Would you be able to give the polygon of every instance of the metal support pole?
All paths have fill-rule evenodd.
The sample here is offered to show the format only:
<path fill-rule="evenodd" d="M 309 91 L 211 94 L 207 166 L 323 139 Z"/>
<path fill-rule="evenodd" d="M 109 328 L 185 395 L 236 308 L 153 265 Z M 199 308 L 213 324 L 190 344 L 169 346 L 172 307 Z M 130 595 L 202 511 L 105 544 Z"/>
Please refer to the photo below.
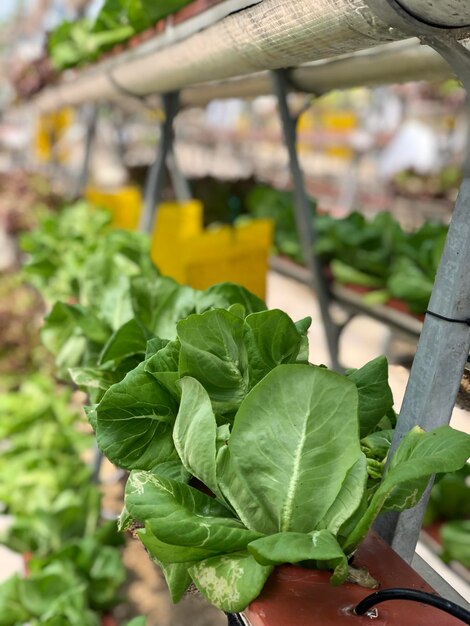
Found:
<path fill-rule="evenodd" d="M 289 156 L 289 164 L 294 186 L 294 194 L 295 200 L 294 207 L 297 232 L 303 253 L 305 263 L 312 277 L 312 287 L 317 296 L 328 346 L 332 369 L 342 371 L 339 361 L 339 328 L 331 318 L 330 311 L 331 295 L 320 261 L 313 251 L 315 236 L 312 220 L 310 202 L 305 187 L 303 173 L 299 163 L 296 146 L 297 130 L 297 120 L 290 114 L 287 98 L 289 86 L 285 71 L 277 70 L 272 73 L 274 89 L 278 102 L 279 112 L 282 124 L 285 142 Z"/>
<path fill-rule="evenodd" d="M 449 322 L 428 314 L 426 317 L 411 371 L 392 446 L 391 455 L 407 432 L 416 424 L 427 430 L 449 423 L 470 347 L 470 327 L 464 323 Z M 466 177 L 461 187 L 429 306 L 429 310 L 447 318 L 455 320 L 470 318 L 470 178 Z M 379 518 L 376 529 L 406 561 L 412 560 L 429 494 L 430 486 L 427 493 L 417 506 L 400 514 L 388 513 Z"/>
<path fill-rule="evenodd" d="M 427 430 L 449 423 L 470 347 L 470 165 L 470 141 L 464 167 L 464 177 L 456 203 L 445 246 L 417 349 L 389 456 L 389 460 L 404 436 L 416 424 Z M 435 48 L 454 69 L 470 95 L 470 51 L 460 44 L 454 32 L 436 28 L 420 22 L 407 13 L 393 0 L 388 0 L 389 9 L 393 8 L 400 27 L 419 37 L 421 41 Z M 432 483 L 431 479 L 426 492 L 417 506 L 400 514 L 388 513 L 377 520 L 376 529 L 406 561 L 412 561 Z"/>
<path fill-rule="evenodd" d="M 100 475 L 103 459 L 103 455 L 99 449 L 95 441 L 95 444 L 93 453 L 92 468 L 92 475 L 91 480 L 93 484 L 100 484 Z"/>
<path fill-rule="evenodd" d="M 98 107 L 95 105 L 90 105 L 85 112 L 86 135 L 85 138 L 85 151 L 81 170 L 78 178 L 74 195 L 75 199 L 81 197 L 87 185 L 89 176 L 89 170 L 94 143 L 96 135 L 98 112 Z"/>
<path fill-rule="evenodd" d="M 181 171 L 178 166 L 174 150 L 171 150 L 167 157 L 166 163 L 170 176 L 171 182 L 176 198 L 180 202 L 188 202 L 192 197 L 190 186 L 187 180 Z"/>
<path fill-rule="evenodd" d="M 161 128 L 161 135 L 158 142 L 156 158 L 149 170 L 145 186 L 144 205 L 139 228 L 141 232 L 151 233 L 156 216 L 157 205 L 161 197 L 163 189 L 166 163 L 168 156 L 171 151 L 173 140 L 173 123 L 179 107 L 179 92 L 172 92 L 162 95 L 165 118 Z"/>

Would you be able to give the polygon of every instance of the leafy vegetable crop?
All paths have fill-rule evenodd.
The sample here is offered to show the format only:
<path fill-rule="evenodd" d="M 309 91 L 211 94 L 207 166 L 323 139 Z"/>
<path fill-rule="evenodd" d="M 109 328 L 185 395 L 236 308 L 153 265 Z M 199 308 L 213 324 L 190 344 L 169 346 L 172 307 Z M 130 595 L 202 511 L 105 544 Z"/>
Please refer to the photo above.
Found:
<path fill-rule="evenodd" d="M 467 464 L 457 472 L 439 477 L 438 477 L 431 491 L 428 505 L 423 523 L 424 526 L 430 525 L 435 521 L 440 521 L 457 520 L 470 518 L 470 464 Z"/>
<path fill-rule="evenodd" d="M 94 424 L 99 445 L 108 458 L 120 467 L 149 470 L 164 465 L 169 472 L 185 476 L 172 439 L 173 426 L 180 406 L 181 394 L 177 381 L 184 376 L 192 376 L 204 386 L 219 417 L 219 424 L 226 426 L 232 423 L 235 414 L 248 392 L 270 371 L 279 364 L 307 360 L 306 330 L 309 321 L 297 327 L 288 316 L 280 311 L 259 311 L 245 316 L 245 309 L 236 303 L 229 310 L 213 309 L 201 314 L 193 314 L 176 324 L 177 336 L 173 341 L 157 340 L 150 342 L 148 357 L 119 383 L 110 387 L 97 406 Z M 189 407 L 187 411 L 198 410 L 195 404 Z M 140 391 L 138 400 L 134 395 L 137 387 Z"/>
<path fill-rule="evenodd" d="M 57 387 L 54 381 L 40 374 L 28 378 L 15 392 L 4 394 L 0 399 L 0 436 L 3 448 L 0 460 L 0 502 L 14 520 L 0 536 L 0 542 L 15 551 L 34 555 L 29 564 L 30 575 L 24 580 L 14 576 L 0 586 L 0 625 L 15 626 L 20 623 L 83 626 L 100 625 L 99 613 L 114 607 L 119 601 L 118 590 L 125 577 L 118 546 L 124 541 L 113 522 L 101 522 L 101 498 L 97 487 L 91 484 L 91 471 L 81 458 L 81 453 L 91 445 L 92 439 L 77 411 L 70 406 L 71 393 Z"/>
<path fill-rule="evenodd" d="M 423 524 L 425 528 L 434 522 L 442 523 L 439 532 L 443 549 L 440 556 L 446 561 L 458 561 L 470 569 L 470 465 L 468 463 L 457 472 L 439 477 L 432 489 Z"/>
<path fill-rule="evenodd" d="M 470 437 L 446 427 L 426 433 L 417 427 L 407 435 L 379 483 L 368 489 L 368 460 L 361 446 L 359 431 L 361 409 L 358 389 L 352 380 L 316 366 L 300 364 L 277 365 L 242 400 L 231 426 L 223 423 L 203 385 L 191 376 L 181 380 L 182 397 L 173 432 L 175 446 L 187 472 L 196 477 L 214 494 L 213 498 L 169 476 L 166 466 L 149 471 L 133 470 L 128 482 L 123 526 L 130 517 L 145 522 L 145 530 L 138 531 L 144 544 L 162 566 L 175 599 L 179 598 L 191 579 L 212 603 L 226 611 L 240 611 L 258 595 L 275 565 L 288 562 L 334 570 L 331 582 L 340 584 L 348 575 L 348 561 L 380 511 L 407 509 L 416 504 L 433 471 L 452 471 L 461 467 L 470 452 Z"/>
<path fill-rule="evenodd" d="M 297 233 L 293 205 L 293 196 L 291 192 L 282 191 L 266 186 L 261 185 L 254 188 L 248 195 L 246 203 L 249 212 L 256 218 L 269 218 L 273 220 L 275 224 L 275 233 L 274 238 L 277 251 L 281 254 L 288 256 L 301 263 L 303 262 L 303 256 L 300 246 Z M 313 223 L 316 207 L 315 202 L 311 198 L 311 218 Z"/>
<path fill-rule="evenodd" d="M 159 275 L 122 234 L 117 248 L 109 247 L 113 264 L 117 253 L 119 271 L 109 270 L 107 250 L 100 248 L 101 261 L 78 273 L 77 304 L 57 303 L 46 321 L 42 338 L 58 354 L 61 367 L 71 366 L 72 379 L 91 394 L 88 415 L 102 452 L 116 465 L 131 470 L 120 524 L 125 529 L 135 520 L 145 527 L 137 531 L 150 556 L 163 568 L 174 601 L 179 600 L 192 581 L 214 605 L 226 611 L 241 611 L 258 595 L 276 564 L 291 563 L 331 570 L 334 585 L 348 578 L 350 559 L 380 512 L 399 511 L 416 505 L 432 474 L 459 470 L 470 455 L 470 437 L 446 426 L 427 433 L 417 426 L 410 431 L 387 466 L 387 456 L 396 419 L 385 358 L 379 358 L 343 376 L 308 362 L 308 319 L 295 322 L 280 310 L 268 310 L 263 302 L 239 286 L 221 283 L 201 293 Z M 389 218 L 377 218 L 377 239 Z M 377 273 L 383 260 L 376 255 Z"/>
<path fill-rule="evenodd" d="M 429 222 L 410 234 L 405 232 L 390 213 L 380 213 L 370 220 L 355 211 L 345 218 L 337 219 L 330 216 L 317 214 L 312 200 L 312 223 L 316 233 L 315 251 L 330 268 L 334 280 L 342 284 L 357 285 L 370 289 L 371 293 L 365 296 L 364 301 L 371 304 L 385 303 L 393 297 L 405 302 L 413 313 L 424 313 L 428 303 L 447 234 L 447 225 Z M 292 194 L 261 186 L 253 190 L 248 201 L 250 212 L 257 217 L 271 217 L 276 223 L 275 240 L 277 251 L 299 262 L 304 262 L 297 235 L 294 218 Z"/>
<path fill-rule="evenodd" d="M 100 449 L 116 464 L 131 470 L 121 522 L 123 529 L 134 519 L 146 525 L 138 532 L 143 543 L 164 570 L 174 601 L 179 599 L 192 580 L 213 604 L 226 611 L 240 611 L 258 595 L 275 564 L 290 562 L 334 570 L 332 581 L 340 584 L 348 575 L 348 561 L 380 511 L 407 509 L 417 503 L 433 471 L 452 471 L 461 467 L 470 453 L 470 437 L 446 427 L 427 433 L 416 427 L 404 440 L 387 471 L 385 465 L 395 419 L 387 376 L 387 364 L 383 357 L 343 376 L 309 364 L 306 337 L 309 319 L 296 324 L 280 311 L 261 311 L 247 314 L 242 305 L 233 304 L 226 309 L 215 308 L 191 315 L 177 323 L 175 339 L 154 338 L 148 344 L 146 359 L 106 392 L 92 416 Z M 191 477 L 204 486 L 201 491 L 187 483 Z"/>
<path fill-rule="evenodd" d="M 115 45 L 127 40 L 135 34 L 151 27 L 159 20 L 189 4 L 191 0 L 106 0 L 95 21 L 83 19 L 72 22 L 64 22 L 55 29 L 50 36 L 48 44 L 49 53 L 54 67 L 60 70 L 86 62 L 95 61 L 102 53 Z"/>
<path fill-rule="evenodd" d="M 57 300 L 78 301 L 83 305 L 101 307 L 104 299 L 110 309 L 116 303 L 111 299 L 118 297 L 116 291 L 119 284 L 123 286 L 126 277 L 154 272 L 149 255 L 150 244 L 148 238 L 141 234 L 109 229 L 110 215 L 107 211 L 94 208 L 85 202 L 81 202 L 65 208 L 56 215 L 51 214 L 44 216 L 35 230 L 24 235 L 21 240 L 23 251 L 28 255 L 23 271 L 24 277 L 39 290 L 47 302 L 51 303 Z"/>
<path fill-rule="evenodd" d="M 444 549 L 441 556 L 446 561 L 457 561 L 461 563 L 466 567 L 470 569 L 470 519 L 458 520 L 444 524 L 441 529 L 440 533 Z"/>

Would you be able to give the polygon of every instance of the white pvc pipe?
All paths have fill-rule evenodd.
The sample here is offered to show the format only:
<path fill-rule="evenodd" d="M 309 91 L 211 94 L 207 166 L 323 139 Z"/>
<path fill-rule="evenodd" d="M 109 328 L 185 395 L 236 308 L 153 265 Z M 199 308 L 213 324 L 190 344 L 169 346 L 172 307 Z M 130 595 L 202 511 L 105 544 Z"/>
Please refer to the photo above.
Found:
<path fill-rule="evenodd" d="M 386 24 L 375 16 L 362 0 L 264 0 L 258 4 L 231 15 L 204 30 L 165 48 L 147 52 L 149 45 L 144 45 L 110 62 L 103 63 L 65 79 L 59 86 L 46 91 L 35 100 L 40 109 L 54 109 L 63 104 L 76 105 L 87 101 L 110 98 L 116 93 L 115 83 L 132 92 L 143 94 L 167 92 L 195 84 L 249 74 L 262 70 L 297 66 L 306 62 L 352 52 L 404 37 L 395 31 L 391 34 Z"/>
<path fill-rule="evenodd" d="M 401 37 L 397 32 L 391 35 L 387 25 L 375 17 L 362 0 L 265 0 L 255 6 L 230 16 L 202 32 L 146 58 L 139 58 L 117 66 L 113 73 L 115 80 L 135 92 L 144 93 L 151 91 L 165 92 L 193 84 L 249 74 L 260 70 L 294 67 L 312 60 L 322 59 L 374 46 Z"/>
<path fill-rule="evenodd" d="M 415 39 L 388 44 L 339 58 L 310 63 L 291 70 L 290 75 L 292 85 L 299 91 L 320 95 L 335 89 L 345 89 L 360 86 L 374 86 L 418 80 L 439 80 L 448 78 L 453 75 L 449 66 L 437 53 L 428 47 L 420 45 Z M 236 98 L 249 98 L 272 93 L 272 80 L 268 72 L 260 72 L 244 77 L 212 82 L 186 88 L 181 91 L 181 102 L 183 106 L 204 106 L 213 99 Z"/>
<path fill-rule="evenodd" d="M 209 27 L 163 48 L 158 38 L 120 56 L 83 71 L 67 74 L 58 86 L 44 90 L 33 102 L 41 110 L 52 110 L 64 105 L 76 105 L 92 101 L 112 99 L 122 95 L 116 84 L 129 92 L 144 95 L 185 89 L 182 100 L 186 105 L 201 98 L 201 89 L 213 94 L 220 93 L 220 86 L 213 82 L 223 81 L 228 94 L 244 96 L 271 91 L 268 76 L 258 76 L 261 70 L 296 67 L 308 62 L 327 59 L 371 48 L 383 43 L 407 38 L 396 29 L 391 29 L 367 7 L 363 0 L 264 0 L 255 5 L 228 16 Z M 445 65 L 435 54 L 415 49 L 408 60 L 384 56 L 376 58 L 377 66 L 368 66 L 366 58 L 356 58 L 351 62 L 341 59 L 328 66 L 296 70 L 292 77 L 303 89 L 320 93 L 336 88 L 365 84 L 380 84 L 402 79 L 438 78 L 449 73 Z M 236 77 L 249 77 L 244 84 L 230 81 Z M 466 0 L 445 0 L 459 5 L 466 4 Z M 417 5 L 422 0 L 405 0 L 410 5 Z"/>

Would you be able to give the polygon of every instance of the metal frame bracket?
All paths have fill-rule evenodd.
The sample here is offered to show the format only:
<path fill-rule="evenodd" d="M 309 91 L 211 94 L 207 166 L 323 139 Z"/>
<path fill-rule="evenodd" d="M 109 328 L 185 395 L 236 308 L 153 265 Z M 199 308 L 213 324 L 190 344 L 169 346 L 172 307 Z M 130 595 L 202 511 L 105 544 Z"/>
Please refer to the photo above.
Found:
<path fill-rule="evenodd" d="M 304 177 L 298 158 L 296 142 L 297 138 L 297 120 L 290 112 L 288 104 L 289 83 L 288 72 L 284 70 L 275 70 L 271 74 L 282 126 L 285 144 L 289 155 L 289 166 L 294 187 L 294 209 L 297 232 L 306 265 L 311 275 L 311 286 L 317 296 L 329 351 L 332 370 L 343 371 L 339 361 L 339 340 L 341 329 L 331 318 L 330 309 L 332 298 L 328 284 L 324 273 L 322 264 L 314 252 L 315 233 L 311 217 L 310 201 L 305 188 Z"/>
<path fill-rule="evenodd" d="M 164 120 L 161 126 L 161 135 L 158 140 L 156 157 L 149 170 L 145 186 L 144 199 L 144 204 L 139 228 L 140 232 L 151 233 L 155 222 L 157 211 L 157 207 L 162 195 L 164 184 L 167 159 L 171 155 L 174 135 L 173 124 L 179 109 L 179 92 L 170 92 L 162 96 L 164 115 Z"/>
<path fill-rule="evenodd" d="M 389 456 L 389 460 L 408 431 L 418 423 L 426 431 L 449 423 L 470 347 L 470 328 L 463 324 L 448 323 L 449 321 L 470 318 L 470 281 L 468 270 L 470 263 L 470 141 L 464 166 L 464 176 L 453 214 L 441 262 L 438 269 L 429 307 L 436 315 L 427 315 L 424 322 Z M 470 95 L 470 51 L 458 40 L 470 34 L 470 28 L 447 28 L 422 21 L 410 13 L 396 0 L 368 0 L 369 5 L 390 24 L 433 48 L 448 62 Z M 377 520 L 376 529 L 406 561 L 412 561 L 432 483 L 432 479 L 423 497 L 415 507 L 400 513 L 387 513 Z"/>
<path fill-rule="evenodd" d="M 92 155 L 96 137 L 97 125 L 98 121 L 99 107 L 95 104 L 93 104 L 88 106 L 85 112 L 85 124 L 86 128 L 85 141 L 85 149 L 81 169 L 77 179 L 73 195 L 74 198 L 80 198 L 83 194 L 89 181 L 89 172 Z"/>

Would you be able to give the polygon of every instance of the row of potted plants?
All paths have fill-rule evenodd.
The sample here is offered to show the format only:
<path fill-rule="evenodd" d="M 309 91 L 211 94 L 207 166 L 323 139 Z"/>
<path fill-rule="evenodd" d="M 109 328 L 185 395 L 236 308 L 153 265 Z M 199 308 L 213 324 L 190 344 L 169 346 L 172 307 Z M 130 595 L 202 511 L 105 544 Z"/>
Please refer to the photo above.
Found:
<path fill-rule="evenodd" d="M 91 469 L 81 458 L 85 450 L 92 445 L 92 439 L 84 427 L 83 419 L 78 411 L 71 406 L 71 393 L 65 389 L 60 389 L 52 379 L 38 373 L 25 380 L 19 388 L 2 395 L 0 402 L 1 423 L 0 432 L 3 448 L 0 463 L 0 501 L 12 520 L 0 537 L 0 543 L 24 556 L 28 574 L 25 578 L 15 575 L 0 585 L 0 625 L 11 626 L 19 623 L 40 624 L 61 624 L 94 626 L 100 624 L 101 617 L 122 601 L 118 592 L 125 578 L 119 547 L 123 542 L 113 522 L 102 522 L 101 517 L 101 498 L 98 488 L 91 484 Z"/>
<path fill-rule="evenodd" d="M 47 85 L 57 81 L 61 71 L 108 58 L 120 54 L 126 49 L 133 48 L 174 26 L 224 1 L 220 0 L 136 0 L 130 2 L 124 0 L 106 0 L 95 19 L 84 18 L 61 22 L 48 36 L 47 53 L 26 66 L 13 78 L 16 91 L 20 97 L 29 98 Z"/>
<path fill-rule="evenodd" d="M 112 609 L 122 602 L 121 586 L 126 577 L 121 558 L 122 535 L 117 532 L 115 521 L 104 522 L 101 515 L 101 496 L 99 488 L 92 483 L 92 473 L 87 458 L 93 445 L 93 437 L 75 397 L 70 390 L 57 384 L 53 376 L 49 355 L 37 347 L 38 326 L 31 315 L 34 310 L 39 316 L 45 307 L 38 294 L 24 283 L 16 265 L 9 269 L 8 282 L 15 284 L 15 291 L 9 290 L 9 329 L 22 324 L 28 329 L 23 350 L 33 352 L 25 363 L 8 353 L 10 344 L 1 344 L 7 352 L 1 373 L 0 422 L 0 438 L 2 449 L 0 457 L 0 510 L 10 518 L 0 537 L 0 543 L 23 556 L 26 576 L 14 575 L 0 585 L 0 625 L 7 626 L 21 623 L 76 626 L 105 624 L 111 626 L 115 623 L 111 615 Z M 58 243 L 65 232 L 53 230 L 64 216 L 59 212 L 50 212 L 57 202 L 49 206 L 47 186 L 38 178 L 24 179 L 13 176 L 14 186 L 20 180 L 24 195 L 33 204 L 29 209 L 23 206 L 21 214 L 25 219 L 18 223 L 18 231 L 27 231 L 39 219 L 43 238 L 56 239 L 49 249 L 58 251 Z M 50 254 L 48 266 L 45 256 L 37 268 L 47 285 L 47 268 L 56 261 L 60 268 L 60 259 Z M 103 222 L 103 215 L 97 212 L 93 216 L 98 232 Z M 38 185 L 46 204 L 37 207 L 37 189 Z M 66 280 L 57 276 L 56 287 L 51 283 L 52 292 Z M 86 220 L 81 226 L 89 235 L 93 231 Z M 144 626 L 145 620 L 141 618 L 132 622 L 133 626 Z M 9 203 L 8 193 L 1 201 Z M 25 246 L 29 235 L 23 234 Z M 29 312 L 26 323 L 24 308 Z M 75 235 L 79 240 L 80 234 L 76 228 Z"/>
<path fill-rule="evenodd" d="M 443 476 L 436 483 L 431 491 L 430 498 L 423 524 L 424 531 L 437 541 L 441 558 L 446 562 L 458 562 L 470 570 L 470 465 L 468 464 L 457 472 Z"/>
<path fill-rule="evenodd" d="M 384 304 L 392 300 L 402 301 L 411 314 L 422 316 L 427 308 L 447 233 L 447 225 L 428 221 L 414 232 L 405 232 L 395 218 L 389 213 L 380 213 L 372 219 L 368 219 L 356 211 L 344 218 L 338 219 L 326 214 L 319 214 L 312 199 L 312 223 L 316 234 L 315 253 L 325 262 L 328 279 L 363 291 L 365 304 Z M 299 263 L 304 262 L 296 230 L 292 194 L 264 186 L 258 186 L 249 196 L 247 202 L 251 214 L 257 217 L 270 217 L 276 223 L 275 240 L 277 252 Z"/>
<path fill-rule="evenodd" d="M 174 601 L 179 600 L 192 582 L 216 606 L 227 612 L 241 611 L 258 596 L 274 568 L 281 563 L 298 563 L 308 568 L 331 570 L 331 583 L 342 584 L 351 574 L 351 560 L 379 512 L 409 508 L 417 503 L 432 473 L 454 471 L 463 466 L 470 455 L 470 436 L 445 426 L 427 433 L 417 425 L 406 436 L 388 466 L 386 461 L 395 422 L 386 359 L 380 358 L 343 376 L 308 362 L 308 319 L 295 322 L 280 310 L 268 310 L 265 304 L 240 286 L 224 283 L 199 292 L 160 275 L 146 263 L 140 273 L 113 273 L 113 267 L 128 267 L 129 248 L 107 249 L 106 238 L 101 238 L 93 274 L 78 272 L 78 304 L 56 303 L 46 321 L 42 336 L 57 355 L 62 369 L 74 362 L 69 374 L 76 383 L 88 392 L 92 403 L 86 410 L 101 450 L 115 465 L 130 470 L 120 528 L 134 528 L 153 559 L 163 568 Z"/>

